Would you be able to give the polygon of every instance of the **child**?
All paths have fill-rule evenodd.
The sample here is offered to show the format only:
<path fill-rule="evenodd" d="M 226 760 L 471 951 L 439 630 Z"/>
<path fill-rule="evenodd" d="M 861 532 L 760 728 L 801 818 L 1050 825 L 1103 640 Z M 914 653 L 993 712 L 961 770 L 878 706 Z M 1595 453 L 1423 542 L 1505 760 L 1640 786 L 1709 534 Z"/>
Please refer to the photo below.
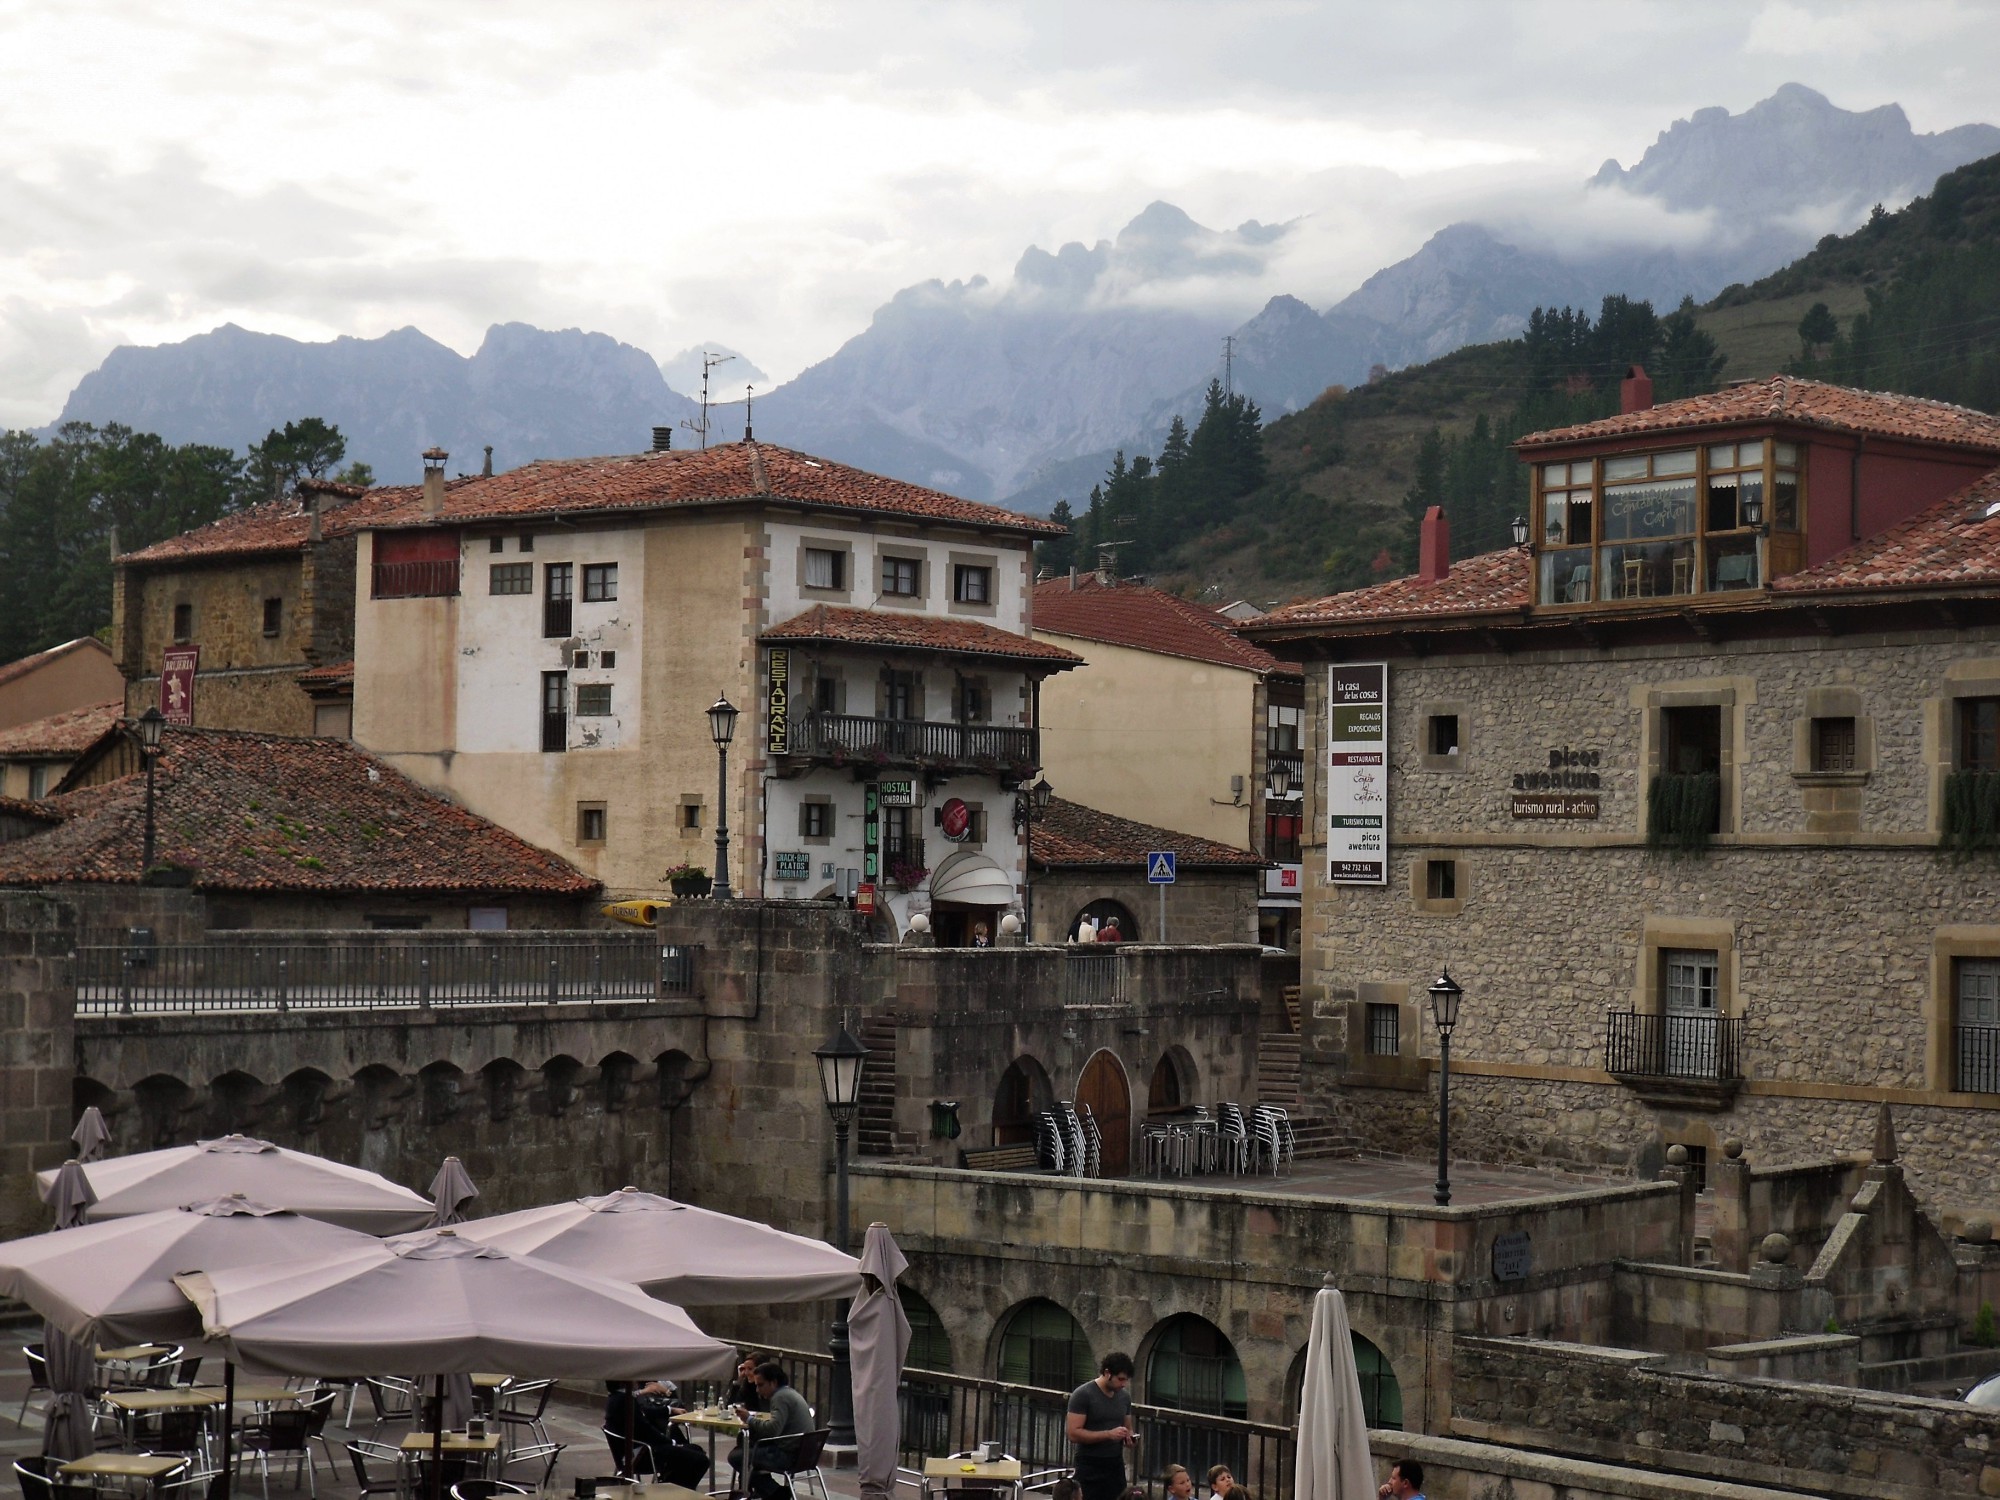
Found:
<path fill-rule="evenodd" d="M 1227 1465 L 1216 1464 L 1206 1474 L 1211 1500 L 1251 1500 L 1249 1491 L 1235 1482 L 1232 1472 Z"/>

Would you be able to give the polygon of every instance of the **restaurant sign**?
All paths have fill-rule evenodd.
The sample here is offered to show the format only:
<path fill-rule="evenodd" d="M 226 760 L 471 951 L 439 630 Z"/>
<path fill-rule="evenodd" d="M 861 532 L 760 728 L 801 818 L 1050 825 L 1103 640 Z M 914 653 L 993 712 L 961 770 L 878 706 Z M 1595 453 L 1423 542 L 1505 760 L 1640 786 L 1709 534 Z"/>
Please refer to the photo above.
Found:
<path fill-rule="evenodd" d="M 804 883 L 810 879 L 812 862 L 810 852 L 774 852 L 775 879 L 782 884 Z"/>
<path fill-rule="evenodd" d="M 767 753 L 775 757 L 790 754 L 789 677 L 789 650 L 784 648 L 772 648 L 769 653 L 768 678 L 769 711 Z"/>
<path fill-rule="evenodd" d="M 1340 665 L 1329 668 L 1326 744 L 1328 748 L 1328 881 L 1336 885 L 1387 885 L 1387 720 L 1386 663 Z"/>
<path fill-rule="evenodd" d="M 168 724 L 183 727 L 192 727 L 194 720 L 194 688 L 199 652 L 199 646 L 172 646 L 165 648 L 160 685 L 160 710 Z"/>

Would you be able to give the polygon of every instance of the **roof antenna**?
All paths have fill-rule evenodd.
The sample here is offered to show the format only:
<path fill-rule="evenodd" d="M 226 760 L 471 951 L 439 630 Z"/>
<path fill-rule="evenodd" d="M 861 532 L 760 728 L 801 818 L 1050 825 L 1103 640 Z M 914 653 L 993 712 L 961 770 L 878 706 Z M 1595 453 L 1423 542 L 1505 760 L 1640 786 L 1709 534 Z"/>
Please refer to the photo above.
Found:
<path fill-rule="evenodd" d="M 1225 389 L 1226 395 L 1233 396 L 1233 350 L 1234 334 L 1226 335 L 1223 340 L 1225 348 Z"/>
<path fill-rule="evenodd" d="M 754 442 L 752 424 L 752 400 L 754 392 L 754 385 L 746 384 L 745 417 L 744 442 Z"/>
<path fill-rule="evenodd" d="M 1131 539 L 1099 543 L 1096 547 L 1098 558 L 1097 579 L 1100 584 L 1109 585 L 1115 580 L 1117 565 L 1117 549 L 1126 545 L 1131 545 Z"/>
<path fill-rule="evenodd" d="M 700 415 L 698 420 L 683 419 L 680 425 L 698 434 L 700 449 L 705 450 L 710 427 L 709 414 L 710 403 L 709 392 L 709 381 L 711 369 L 736 357 L 704 350 L 702 357 L 702 387 L 700 399 Z"/>

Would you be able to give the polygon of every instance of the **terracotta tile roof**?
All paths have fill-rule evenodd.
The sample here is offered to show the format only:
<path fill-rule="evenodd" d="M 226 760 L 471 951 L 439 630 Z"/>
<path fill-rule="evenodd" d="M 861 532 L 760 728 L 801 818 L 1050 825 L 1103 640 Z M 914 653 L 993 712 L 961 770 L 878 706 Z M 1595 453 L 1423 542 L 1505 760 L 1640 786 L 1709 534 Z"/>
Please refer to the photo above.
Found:
<path fill-rule="evenodd" d="M 338 695 L 341 691 L 352 692 L 355 674 L 355 664 L 352 658 L 344 661 L 312 667 L 299 673 L 296 680 L 301 688 L 314 695 Z"/>
<path fill-rule="evenodd" d="M 1526 551 L 1510 548 L 1454 562 L 1444 580 L 1427 584 L 1415 575 L 1315 600 L 1303 601 L 1273 611 L 1240 627 L 1253 636 L 1303 625 L 1422 618 L 1435 615 L 1460 615 L 1485 612 L 1518 613 L 1530 603 L 1531 562 Z"/>
<path fill-rule="evenodd" d="M 24 677 L 61 658 L 79 651 L 96 650 L 104 654 L 108 661 L 111 653 L 108 646 L 94 637 L 81 637 L 0 666 L 0 687 Z"/>
<path fill-rule="evenodd" d="M 1996 470 L 1953 496 L 1859 542 L 1815 568 L 1772 581 L 1773 596 L 1868 589 L 1895 589 L 2000 584 L 2000 470 Z"/>
<path fill-rule="evenodd" d="M 1182 867 L 1263 869 L 1268 863 L 1258 855 L 1214 841 L 1133 821 L 1058 798 L 1052 798 L 1045 813 L 1031 828 L 1031 857 L 1036 864 L 1049 868 L 1127 866 L 1136 878 L 1143 874 L 1145 855 L 1156 850 L 1174 850 Z"/>
<path fill-rule="evenodd" d="M 1912 440 L 2000 453 L 2000 417 L 1965 407 L 1904 395 L 1858 390 L 1794 376 L 1778 375 L 1709 394 L 1661 404 L 1648 410 L 1530 434 L 1518 439 L 1517 449 L 1529 450 L 1602 438 L 1643 435 L 1729 424 L 1776 422 L 1841 432 Z"/>
<path fill-rule="evenodd" d="M 761 442 L 740 442 L 693 449 L 583 459 L 535 461 L 504 473 L 447 481 L 442 511 L 434 517 L 421 511 L 422 486 L 370 491 L 361 525 L 395 527 L 643 511 L 760 500 L 856 513 L 906 517 L 1000 529 L 1036 536 L 1066 534 L 1061 524 L 1008 511 Z"/>
<path fill-rule="evenodd" d="M 312 508 L 294 495 L 261 503 L 224 516 L 208 524 L 118 557 L 118 563 L 146 565 L 198 557 L 242 556 L 294 552 L 305 546 L 310 538 Z M 360 516 L 371 507 L 371 499 L 356 499 L 322 512 L 322 534 L 335 537 L 357 529 Z M 328 483 L 319 487 L 330 492 L 358 495 L 371 494 L 348 486 Z M 382 502 L 374 501 L 371 508 L 380 508 Z"/>
<path fill-rule="evenodd" d="M 1082 659 L 1066 649 L 975 620 L 910 613 L 818 605 L 791 619 L 764 630 L 761 639 L 768 643 L 825 642 L 983 656 L 1029 662 L 1063 671 L 1082 664 Z"/>
<path fill-rule="evenodd" d="M 123 713 L 123 701 L 112 700 L 32 721 L 0 731 L 0 760 L 42 758 L 78 757 L 113 727 Z"/>
<path fill-rule="evenodd" d="M 64 814 L 49 802 L 0 796 L 0 817 L 9 817 L 25 819 L 51 825 L 64 821 Z"/>
<path fill-rule="evenodd" d="M 600 886 L 567 862 L 442 799 L 344 741 L 168 728 L 157 767 L 156 810 L 159 858 L 195 871 L 194 888 L 211 891 L 460 893 L 588 895 Z M 145 777 L 136 774 L 48 799 L 44 805 L 64 820 L 46 833 L 0 845 L 0 886 L 81 882 L 137 883 L 143 834 Z"/>
<path fill-rule="evenodd" d="M 1032 621 L 1037 632 L 1090 640 L 1262 673 L 1297 674 L 1298 670 L 1236 634 L 1234 623 L 1218 611 L 1147 585 L 1099 582 L 1094 573 L 1072 580 L 1066 576 L 1044 580 L 1034 588 Z"/>

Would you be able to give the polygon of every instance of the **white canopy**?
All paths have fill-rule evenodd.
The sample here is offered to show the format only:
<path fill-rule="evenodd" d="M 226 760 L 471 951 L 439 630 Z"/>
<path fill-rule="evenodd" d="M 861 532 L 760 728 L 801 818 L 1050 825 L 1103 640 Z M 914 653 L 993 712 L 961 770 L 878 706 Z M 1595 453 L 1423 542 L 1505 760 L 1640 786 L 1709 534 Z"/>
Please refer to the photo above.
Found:
<path fill-rule="evenodd" d="M 1005 907 L 1015 900 L 1015 883 L 1001 867 L 987 855 L 970 850 L 958 850 L 941 861 L 929 878 L 929 890 L 932 901 L 981 906 Z"/>

